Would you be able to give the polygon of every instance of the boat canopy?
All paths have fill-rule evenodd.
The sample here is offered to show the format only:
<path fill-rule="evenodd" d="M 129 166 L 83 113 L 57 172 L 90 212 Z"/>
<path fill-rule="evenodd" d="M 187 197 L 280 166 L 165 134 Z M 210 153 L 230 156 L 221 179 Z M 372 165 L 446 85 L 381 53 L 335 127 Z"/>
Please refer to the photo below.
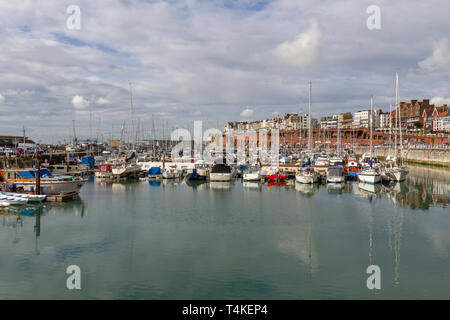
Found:
<path fill-rule="evenodd" d="M 36 177 L 35 175 L 38 170 L 28 170 L 26 171 L 18 171 L 18 172 L 22 177 L 24 179 L 35 179 Z M 40 171 L 39 169 L 40 175 L 40 177 L 44 178 L 45 177 L 50 177 L 52 176 L 48 169 L 41 169 Z"/>
<path fill-rule="evenodd" d="M 212 173 L 231 173 L 231 167 L 225 164 L 216 164 L 212 167 L 211 172 Z"/>

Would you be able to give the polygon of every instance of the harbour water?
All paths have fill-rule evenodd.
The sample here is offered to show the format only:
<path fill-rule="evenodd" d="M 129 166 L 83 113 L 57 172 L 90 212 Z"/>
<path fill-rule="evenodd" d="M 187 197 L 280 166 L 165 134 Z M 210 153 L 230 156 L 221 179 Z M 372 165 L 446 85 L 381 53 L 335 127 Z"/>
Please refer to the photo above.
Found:
<path fill-rule="evenodd" d="M 78 200 L 62 203 L 46 203 L 42 205 L 0 209 L 0 299 L 350 299 L 386 299 L 450 299 L 450 170 L 410 166 L 410 175 L 402 184 L 369 186 L 355 182 L 342 185 L 297 185 L 293 182 L 283 186 L 244 182 L 187 184 L 183 181 L 115 183 L 97 182 L 93 178 L 83 187 Z M 366 285 L 368 265 L 378 265 L 381 271 L 381 290 L 369 290 Z M 71 264 L 81 268 L 81 290 L 68 290 L 66 269 Z"/>

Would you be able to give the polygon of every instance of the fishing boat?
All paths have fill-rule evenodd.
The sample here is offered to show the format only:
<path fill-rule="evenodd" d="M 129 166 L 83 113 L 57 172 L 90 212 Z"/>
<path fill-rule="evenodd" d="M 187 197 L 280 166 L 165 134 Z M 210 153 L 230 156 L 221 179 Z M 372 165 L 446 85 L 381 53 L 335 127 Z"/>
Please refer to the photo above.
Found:
<path fill-rule="evenodd" d="M 382 178 L 378 168 L 373 166 L 373 158 L 374 160 L 373 151 L 373 97 L 371 97 L 370 118 L 370 150 L 369 159 L 367 163 L 363 161 L 363 166 L 358 175 L 358 181 L 370 184 L 376 184 L 381 182 Z"/>
<path fill-rule="evenodd" d="M 193 169 L 192 172 L 187 174 L 186 176 L 186 180 L 189 181 L 203 181 L 207 179 L 207 177 L 199 174 L 197 169 Z"/>
<path fill-rule="evenodd" d="M 341 183 L 345 182 L 344 168 L 341 166 L 329 166 L 327 170 L 327 174 L 326 179 L 327 177 L 327 182 L 332 183 Z"/>
<path fill-rule="evenodd" d="M 103 163 L 99 165 L 98 164 L 97 170 L 95 173 L 95 177 L 101 179 L 111 179 L 113 176 L 112 170 L 113 164 L 107 163 Z"/>
<path fill-rule="evenodd" d="M 261 179 L 260 168 L 257 166 L 249 166 L 251 167 L 247 167 L 243 174 L 243 180 L 246 181 L 260 181 Z"/>
<path fill-rule="evenodd" d="M 41 193 L 47 195 L 77 194 L 78 194 L 85 183 L 87 179 L 83 177 L 65 176 L 64 175 L 58 176 L 54 176 L 46 169 L 40 169 L 40 181 Z M 19 189 L 21 188 L 27 192 L 35 192 L 36 182 L 36 174 L 38 170 L 34 169 L 4 169 L 0 171 L 0 177 L 5 181 L 14 183 Z"/>
<path fill-rule="evenodd" d="M 358 174 L 360 170 L 360 166 L 356 160 L 357 159 L 349 159 L 346 166 L 345 167 L 345 173 L 348 179 L 351 180 L 356 180 L 358 176 Z"/>
<path fill-rule="evenodd" d="M 194 168 L 196 171 L 199 178 L 205 179 L 209 178 L 211 168 L 210 164 L 209 164 L 203 160 L 197 160 L 195 163 Z"/>

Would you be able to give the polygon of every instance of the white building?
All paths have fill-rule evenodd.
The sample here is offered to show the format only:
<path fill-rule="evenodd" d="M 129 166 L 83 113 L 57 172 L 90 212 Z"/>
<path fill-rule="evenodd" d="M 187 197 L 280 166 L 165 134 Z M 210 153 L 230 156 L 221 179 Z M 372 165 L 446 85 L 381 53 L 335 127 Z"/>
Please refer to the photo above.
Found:
<path fill-rule="evenodd" d="M 446 116 L 444 117 L 440 117 L 433 121 L 433 131 L 438 132 L 450 132 L 450 116 Z"/>
<path fill-rule="evenodd" d="M 355 114 L 353 118 L 353 127 L 358 128 L 369 128 L 369 126 L 370 110 L 361 110 L 363 111 L 359 111 L 355 112 Z M 373 110 L 373 127 L 376 128 L 380 126 L 380 114 L 382 113 L 381 109 L 377 110 Z"/>
<path fill-rule="evenodd" d="M 390 125 L 391 117 L 389 112 L 381 112 L 379 115 L 379 126 L 377 127 L 384 129 L 389 129 L 390 127 Z"/>

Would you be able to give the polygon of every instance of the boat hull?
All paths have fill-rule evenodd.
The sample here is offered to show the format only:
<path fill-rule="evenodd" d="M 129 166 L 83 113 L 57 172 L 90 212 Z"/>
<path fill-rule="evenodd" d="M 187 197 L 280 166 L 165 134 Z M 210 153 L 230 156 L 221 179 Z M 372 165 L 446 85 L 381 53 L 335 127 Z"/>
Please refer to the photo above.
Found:
<path fill-rule="evenodd" d="M 327 182 L 330 183 L 341 183 L 345 182 L 345 177 L 343 176 L 331 176 L 327 177 Z"/>
<path fill-rule="evenodd" d="M 221 182 L 231 181 L 232 177 L 232 174 L 230 173 L 210 173 L 210 181 L 216 181 Z"/>
<path fill-rule="evenodd" d="M 317 176 L 309 175 L 296 175 L 296 182 L 303 184 L 312 184 L 318 182 L 318 178 Z"/>
<path fill-rule="evenodd" d="M 65 181 L 58 181 L 46 182 L 41 180 L 41 193 L 48 196 L 49 195 L 74 194 L 78 194 L 86 181 L 86 179 L 79 179 L 81 180 Z M 16 182 L 18 187 L 23 187 L 24 190 L 28 192 L 35 192 L 36 182 Z"/>
<path fill-rule="evenodd" d="M 375 184 L 380 183 L 382 179 L 380 174 L 367 174 L 361 173 L 358 175 L 358 179 L 361 183 L 362 182 L 370 184 Z"/>
<path fill-rule="evenodd" d="M 261 177 L 259 173 L 245 173 L 243 176 L 243 180 L 246 181 L 257 181 L 261 180 Z"/>

